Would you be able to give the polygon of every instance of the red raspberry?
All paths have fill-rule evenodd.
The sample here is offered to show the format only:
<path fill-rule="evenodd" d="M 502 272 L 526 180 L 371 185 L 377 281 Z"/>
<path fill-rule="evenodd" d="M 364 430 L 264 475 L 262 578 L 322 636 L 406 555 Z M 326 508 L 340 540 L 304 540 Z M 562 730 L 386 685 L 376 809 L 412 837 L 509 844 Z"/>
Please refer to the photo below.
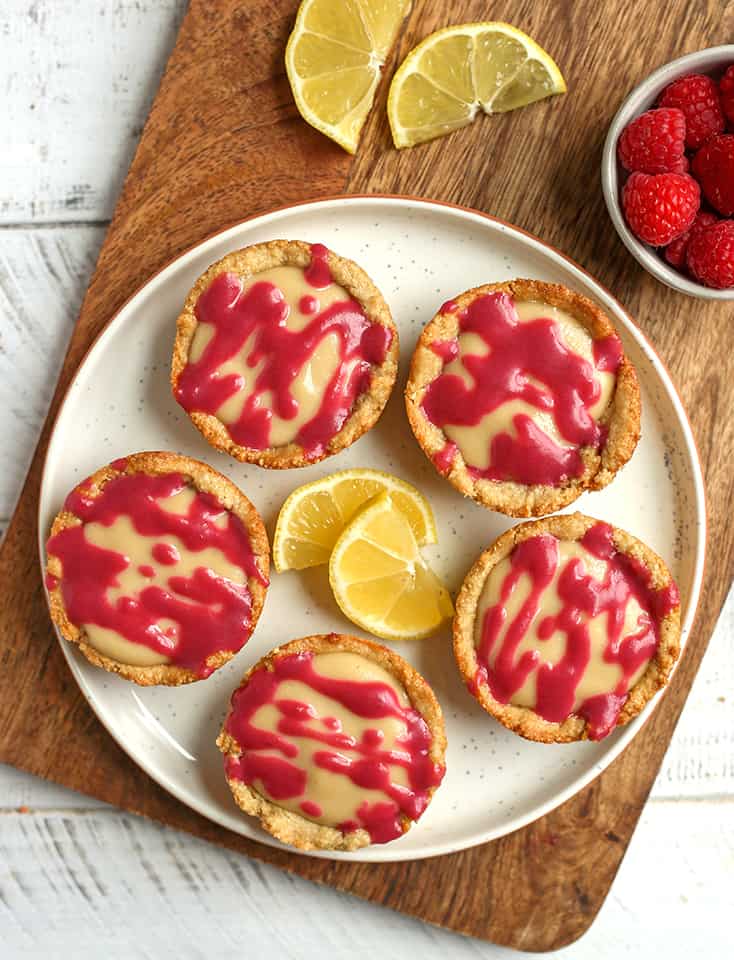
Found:
<path fill-rule="evenodd" d="M 711 137 L 724 130 L 724 121 L 717 84 L 710 77 L 703 75 L 690 75 L 677 79 L 665 89 L 660 100 L 660 105 L 664 107 L 677 107 L 683 111 L 686 121 L 686 148 L 697 149 Z"/>
<path fill-rule="evenodd" d="M 683 154 L 678 160 L 675 165 L 672 165 L 669 172 L 684 173 L 688 173 L 690 169 L 690 163 L 687 157 Z"/>
<path fill-rule="evenodd" d="M 687 252 L 687 264 L 692 274 L 698 281 L 706 286 L 719 289 L 734 287 L 734 220 L 722 220 L 697 232 L 691 238 Z"/>
<path fill-rule="evenodd" d="M 692 235 L 696 232 L 718 221 L 719 218 L 714 214 L 704 211 L 700 211 L 697 215 L 691 228 L 683 234 L 672 241 L 664 250 L 664 258 L 672 265 L 680 269 L 685 269 L 686 251 Z"/>
<path fill-rule="evenodd" d="M 687 174 L 666 173 L 655 175 L 632 173 L 624 187 L 622 197 L 624 213 L 632 232 L 640 239 L 654 246 L 664 246 L 685 232 L 692 224 L 700 205 L 700 189 L 695 180 Z"/>
<path fill-rule="evenodd" d="M 734 129 L 734 63 L 727 70 L 719 83 L 719 90 L 722 108 L 730 129 Z"/>
<path fill-rule="evenodd" d="M 618 143 L 618 154 L 622 166 L 629 171 L 638 171 L 652 174 L 671 171 L 677 168 L 684 157 L 686 129 L 685 117 L 682 111 L 676 108 L 662 108 L 647 111 L 636 118 L 627 125 L 620 136 Z"/>
<path fill-rule="evenodd" d="M 726 217 L 734 214 L 734 134 L 725 134 L 715 137 L 707 143 L 695 154 L 692 164 L 693 173 L 700 183 L 704 196 L 715 209 Z"/>

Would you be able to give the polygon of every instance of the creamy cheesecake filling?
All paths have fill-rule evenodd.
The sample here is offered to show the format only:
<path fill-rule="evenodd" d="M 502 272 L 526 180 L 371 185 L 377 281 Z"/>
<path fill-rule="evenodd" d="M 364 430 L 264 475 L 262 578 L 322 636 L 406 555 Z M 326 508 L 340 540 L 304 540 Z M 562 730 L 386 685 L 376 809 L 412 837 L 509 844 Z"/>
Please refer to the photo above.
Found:
<path fill-rule="evenodd" d="M 630 689 L 639 681 L 658 648 L 660 621 L 680 602 L 673 582 L 664 591 L 651 589 L 649 571 L 614 548 L 611 526 L 597 522 L 580 541 L 559 540 L 548 533 L 521 542 L 489 572 L 478 603 L 474 638 L 478 667 L 474 686 L 487 685 L 496 701 L 530 708 L 547 721 L 561 723 L 574 713 L 588 720 L 591 739 L 600 739 L 612 731 Z"/>
<path fill-rule="evenodd" d="M 558 485 L 583 473 L 582 447 L 602 448 L 607 431 L 598 423 L 613 396 L 622 349 L 617 336 L 595 341 L 581 323 L 562 309 L 535 301 L 516 302 L 504 292 L 480 296 L 458 313 L 459 333 L 455 340 L 437 342 L 431 346 L 445 363 L 438 377 L 427 388 L 421 405 L 427 417 L 444 431 L 448 443 L 435 459 L 439 470 L 450 471 L 456 451 L 460 452 L 470 473 L 477 478 L 533 484 Z M 456 303 L 449 302 L 443 312 L 456 312 Z"/>
<path fill-rule="evenodd" d="M 302 653 L 276 657 L 271 671 L 260 667 L 234 695 L 226 727 L 242 753 L 225 758 L 228 779 L 244 781 L 272 802 L 317 823 L 349 832 L 364 827 L 374 842 L 386 842 L 403 834 L 402 815 L 416 821 L 428 803 L 430 788 L 439 785 L 445 770 L 430 760 L 431 733 L 421 715 L 411 706 L 405 691 L 398 681 L 377 663 L 351 652 Z"/>
<path fill-rule="evenodd" d="M 179 665 L 205 677 L 210 671 L 206 661 L 215 652 L 240 650 L 251 633 L 251 597 L 247 583 L 249 576 L 266 583 L 253 554 L 247 531 L 239 519 L 219 504 L 213 496 L 194 490 L 180 474 L 159 475 L 125 474 L 108 481 L 99 495 L 92 497 L 79 487 L 68 497 L 64 508 L 83 522 L 63 530 L 48 540 L 47 551 L 60 560 L 62 571 L 58 580 L 69 620 L 85 633 L 87 642 L 105 656 L 130 666 Z"/>
<path fill-rule="evenodd" d="M 231 272 L 218 275 L 200 296 L 195 307 L 197 323 L 186 366 L 179 377 L 175 395 L 185 409 L 213 414 L 222 422 L 235 442 L 257 450 L 297 443 L 316 457 L 344 424 L 359 396 L 370 387 L 372 366 L 383 364 L 393 336 L 390 329 L 370 321 L 362 308 L 331 276 L 324 247 L 314 244 L 309 267 L 281 266 L 261 272 L 244 281 Z"/>

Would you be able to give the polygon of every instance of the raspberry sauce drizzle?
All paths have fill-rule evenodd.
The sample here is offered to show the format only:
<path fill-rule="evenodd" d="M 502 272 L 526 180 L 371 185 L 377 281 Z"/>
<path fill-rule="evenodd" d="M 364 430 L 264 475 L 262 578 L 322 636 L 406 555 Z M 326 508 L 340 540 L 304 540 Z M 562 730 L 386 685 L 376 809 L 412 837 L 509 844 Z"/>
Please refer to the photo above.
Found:
<path fill-rule="evenodd" d="M 317 243 L 311 245 L 310 249 L 311 257 L 311 261 L 304 271 L 305 277 L 308 283 L 316 289 L 324 289 L 332 283 L 333 279 L 331 271 L 328 262 L 328 249 L 324 244 Z"/>
<path fill-rule="evenodd" d="M 589 529 L 580 542 L 587 551 L 608 564 L 605 580 L 600 582 L 584 572 L 579 558 L 570 559 L 560 573 L 556 587 L 562 608 L 556 615 L 543 617 L 537 629 L 540 640 L 548 640 L 557 630 L 566 634 L 566 651 L 555 665 L 542 661 L 541 649 L 529 650 L 516 657 L 517 649 L 540 611 L 541 597 L 550 586 L 560 566 L 559 541 L 548 533 L 519 542 L 510 555 L 511 569 L 501 586 L 499 602 L 485 611 L 477 652 L 478 670 L 470 686 L 473 692 L 486 683 L 495 699 L 507 704 L 536 668 L 537 698 L 533 710 L 548 722 L 561 723 L 575 712 L 587 721 L 591 740 L 600 740 L 612 731 L 628 695 L 631 678 L 655 655 L 658 646 L 660 621 L 680 603 L 677 587 L 672 581 L 665 589 L 653 590 L 648 569 L 616 549 L 610 525 L 599 522 Z M 619 665 L 623 676 L 614 690 L 586 698 L 575 710 L 575 693 L 591 658 L 591 642 L 588 620 L 606 613 L 607 644 L 603 656 L 605 662 Z M 492 666 L 489 661 L 507 619 L 507 602 L 522 575 L 530 576 L 532 588 L 514 620 L 508 625 Z M 641 608 L 635 633 L 623 636 L 627 602 L 634 598 Z"/>
<path fill-rule="evenodd" d="M 421 715 L 411 707 L 401 705 L 393 688 L 379 681 L 353 681 L 325 676 L 316 670 L 312 651 L 278 657 L 270 670 L 260 668 L 250 675 L 247 684 L 234 692 L 226 729 L 240 747 L 241 756 L 224 758 L 227 777 L 253 785 L 258 780 L 266 796 L 275 801 L 303 797 L 308 787 L 308 772 L 294 762 L 300 751 L 293 739 L 308 739 L 324 745 L 312 755 L 315 766 L 349 778 L 356 786 L 385 793 L 385 802 L 360 804 L 353 817 L 334 825 L 346 833 L 364 827 L 374 843 L 387 842 L 403 834 L 402 815 L 417 821 L 429 801 L 429 789 L 439 785 L 446 769 L 430 760 L 431 734 Z M 328 697 L 358 717 L 377 720 L 394 716 L 406 725 L 393 750 L 382 749 L 383 730 L 368 727 L 359 740 L 344 731 L 336 718 L 320 718 L 312 704 L 277 697 L 281 683 L 293 679 Z M 263 729 L 251 721 L 258 710 L 271 703 L 279 712 L 276 730 Z M 408 787 L 391 782 L 390 766 L 400 766 L 407 772 Z M 315 816 L 318 805 L 306 798 L 298 804 L 306 815 Z"/>
<path fill-rule="evenodd" d="M 230 563 L 242 570 L 245 578 L 252 577 L 267 586 L 267 581 L 257 565 L 246 528 L 231 512 L 224 527 L 213 523 L 225 510 L 211 494 L 197 492 L 185 515 L 166 510 L 157 501 L 179 494 L 188 484 L 181 474 L 150 476 L 138 473 L 121 475 L 108 481 L 99 496 L 89 496 L 83 484 L 70 493 L 63 508 L 84 522 L 53 535 L 47 543 L 47 553 L 61 561 L 60 585 L 67 615 L 78 628 L 88 623 L 114 631 L 129 642 L 141 644 L 202 677 L 209 676 L 208 658 L 216 652 L 240 650 L 251 634 L 251 596 L 246 582 L 241 584 L 220 576 L 206 566 L 196 568 L 190 577 L 176 576 L 174 567 L 166 590 L 157 585 L 146 586 L 135 596 L 120 596 L 113 602 L 107 598 L 108 589 L 119 586 L 118 578 L 131 564 L 125 554 L 95 545 L 85 535 L 85 523 L 97 523 L 109 527 L 121 516 L 129 517 L 137 533 L 145 537 L 177 536 L 190 552 L 211 548 L 221 551 Z M 173 565 L 180 559 L 175 546 L 161 541 L 152 547 L 152 557 L 162 564 Z M 176 627 L 161 629 L 159 620 L 173 620 Z M 145 577 L 155 572 L 148 566 L 140 571 Z"/>
<path fill-rule="evenodd" d="M 431 343 L 431 350 L 442 359 L 445 364 L 452 362 L 458 356 L 459 350 L 458 340 L 437 340 Z"/>
<path fill-rule="evenodd" d="M 435 466 L 438 471 L 445 475 L 451 471 L 458 449 L 455 443 L 447 441 L 442 448 L 433 455 L 432 459 Z"/>
<path fill-rule="evenodd" d="M 519 399 L 553 416 L 558 432 L 573 447 L 565 449 L 553 440 L 527 414 L 519 413 L 512 418 L 516 436 L 503 431 L 492 438 L 488 469 L 466 464 L 471 475 L 498 481 L 512 480 L 526 484 L 558 485 L 583 473 L 584 465 L 578 449 L 587 446 L 601 448 L 606 436 L 590 411 L 599 398 L 601 389 L 590 362 L 564 345 L 557 322 L 550 318 L 540 318 L 521 323 L 510 295 L 500 292 L 483 295 L 458 312 L 460 333 L 475 333 L 488 345 L 487 355 L 463 355 L 462 362 L 475 381 L 472 387 L 458 375 L 443 372 L 428 386 L 421 405 L 426 417 L 437 426 L 477 426 L 483 417 L 506 403 Z M 615 335 L 594 342 L 595 369 L 615 373 L 622 359 L 621 344 Z M 458 341 L 440 341 L 431 347 L 447 363 L 458 355 Z"/>
<path fill-rule="evenodd" d="M 188 362 L 180 375 L 174 396 L 185 410 L 215 414 L 226 401 L 243 389 L 242 377 L 234 373 L 219 375 L 219 367 L 241 353 L 251 336 L 255 337 L 254 347 L 246 360 L 249 367 L 264 364 L 238 419 L 226 427 L 236 444 L 256 449 L 269 448 L 272 413 L 287 421 L 297 416 L 299 407 L 290 389 L 306 363 L 326 336 L 335 334 L 339 340 L 340 359 L 336 370 L 325 390 L 318 413 L 301 427 L 294 441 L 303 446 L 307 457 L 318 457 L 347 420 L 358 397 L 370 388 L 373 367 L 383 364 L 393 338 L 390 328 L 370 321 L 359 304 L 353 300 L 337 301 L 318 313 L 318 299 L 312 296 L 303 306 L 312 318 L 302 330 L 287 329 L 286 322 L 291 308 L 279 288 L 268 281 L 255 282 L 245 293 L 243 282 L 233 272 L 218 275 L 199 297 L 194 310 L 198 321 L 214 326 L 214 335 L 196 362 Z M 325 246 L 315 243 L 311 248 L 312 260 L 304 271 L 305 279 L 315 289 L 323 289 L 333 283 Z M 272 409 L 263 403 L 262 396 L 269 393 L 272 398 Z"/>

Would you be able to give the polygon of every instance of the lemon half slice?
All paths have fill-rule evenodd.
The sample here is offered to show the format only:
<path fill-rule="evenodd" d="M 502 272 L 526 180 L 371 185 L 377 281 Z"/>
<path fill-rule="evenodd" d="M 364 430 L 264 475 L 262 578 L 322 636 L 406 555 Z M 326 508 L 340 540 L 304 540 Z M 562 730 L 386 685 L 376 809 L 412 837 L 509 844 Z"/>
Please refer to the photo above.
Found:
<path fill-rule="evenodd" d="M 288 42 L 285 59 L 287 73 L 298 110 L 307 122 L 342 146 L 349 153 L 355 153 L 361 130 L 372 105 L 382 66 L 393 44 L 399 27 L 411 6 L 410 0 L 303 0 L 298 11 L 296 22 Z"/>
<path fill-rule="evenodd" d="M 421 639 L 434 633 L 453 612 L 453 606 L 447 590 L 421 556 L 410 522 L 392 500 L 390 494 L 382 494 L 363 508 L 341 534 L 332 552 L 329 567 L 329 578 L 334 596 L 341 610 L 352 622 L 383 639 L 392 640 Z"/>
<path fill-rule="evenodd" d="M 438 137 L 471 123 L 480 110 L 490 114 L 510 111 L 552 95 L 566 92 L 566 85 L 560 70 L 549 54 L 524 32 L 503 22 L 484 22 L 452 26 L 431 34 L 409 53 L 393 77 L 388 98 L 388 115 L 395 146 L 401 148 Z"/>

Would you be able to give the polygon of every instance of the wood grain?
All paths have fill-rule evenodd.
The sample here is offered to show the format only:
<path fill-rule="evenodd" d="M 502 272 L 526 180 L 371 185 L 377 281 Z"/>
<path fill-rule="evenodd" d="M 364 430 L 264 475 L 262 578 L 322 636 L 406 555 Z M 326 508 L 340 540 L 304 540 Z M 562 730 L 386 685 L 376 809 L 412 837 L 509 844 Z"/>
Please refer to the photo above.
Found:
<path fill-rule="evenodd" d="M 572 941 L 587 929 L 608 891 L 656 773 L 732 576 L 734 528 L 725 521 L 734 486 L 728 462 L 733 446 L 734 361 L 721 346 L 721 332 L 731 325 L 732 308 L 689 301 L 661 287 L 639 269 L 620 245 L 603 208 L 598 180 L 601 144 L 607 124 L 626 91 L 654 67 L 676 55 L 721 41 L 734 29 L 734 3 L 651 2 L 644 8 L 650 29 L 640 29 L 640 5 L 624 0 L 493 4 L 491 16 L 509 20 L 537 37 L 563 66 L 571 93 L 513 115 L 483 119 L 448 138 L 400 154 L 391 149 L 383 109 L 385 83 L 354 161 L 302 123 L 295 112 L 282 69 L 282 52 L 296 4 L 288 0 L 265 5 L 224 0 L 194 0 L 184 22 L 120 199 L 65 360 L 51 412 L 0 555 L 0 580 L 5 616 L 0 643 L 0 759 L 308 877 L 455 930 L 523 949 L 548 950 Z M 513 221 L 566 251 L 606 283 L 638 319 L 665 359 L 691 413 L 706 473 L 711 525 L 708 581 L 694 634 L 668 694 L 640 737 L 598 781 L 556 811 L 527 828 L 490 845 L 432 861 L 382 865 L 357 865 L 310 860 L 260 846 L 212 825 L 168 797 L 113 744 L 82 699 L 51 634 L 40 585 L 35 550 L 35 513 L 44 450 L 55 409 L 90 340 L 127 297 L 153 272 L 192 243 L 242 217 L 293 200 L 342 192 L 407 192 L 468 204 Z M 438 24 L 487 17 L 485 3 L 416 3 L 394 56 L 398 57 Z"/>

